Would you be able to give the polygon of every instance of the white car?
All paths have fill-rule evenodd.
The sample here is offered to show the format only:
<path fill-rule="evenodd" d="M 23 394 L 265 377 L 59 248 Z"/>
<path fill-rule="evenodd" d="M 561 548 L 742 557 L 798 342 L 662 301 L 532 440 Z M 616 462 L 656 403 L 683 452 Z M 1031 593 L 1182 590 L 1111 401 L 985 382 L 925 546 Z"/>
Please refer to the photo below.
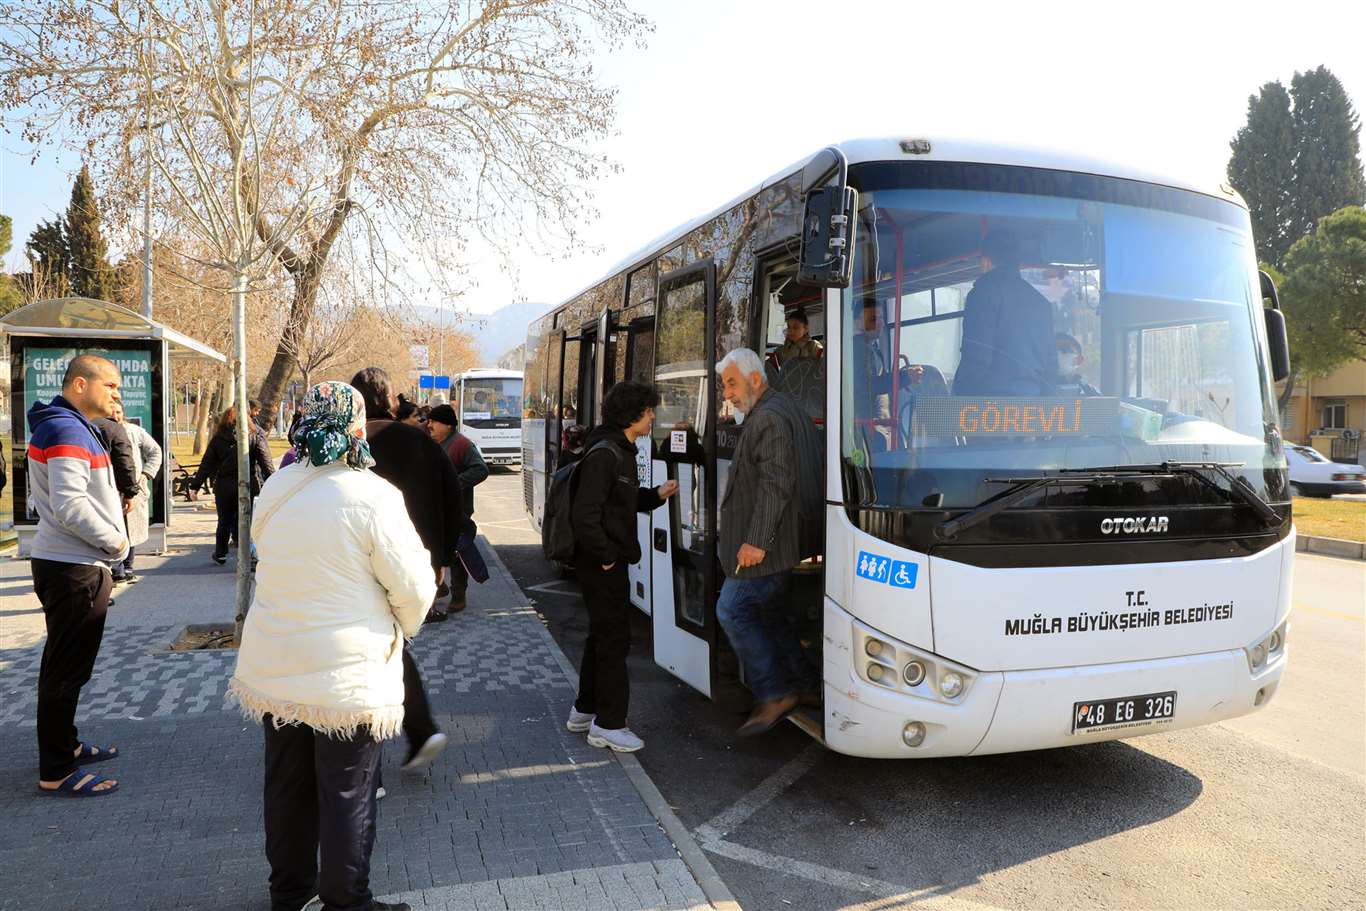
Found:
<path fill-rule="evenodd" d="M 1286 447 L 1291 492 L 1293 496 L 1330 497 L 1335 494 L 1366 493 L 1366 469 L 1360 465 L 1336 463 L 1330 460 L 1313 448 L 1293 444 Z"/>

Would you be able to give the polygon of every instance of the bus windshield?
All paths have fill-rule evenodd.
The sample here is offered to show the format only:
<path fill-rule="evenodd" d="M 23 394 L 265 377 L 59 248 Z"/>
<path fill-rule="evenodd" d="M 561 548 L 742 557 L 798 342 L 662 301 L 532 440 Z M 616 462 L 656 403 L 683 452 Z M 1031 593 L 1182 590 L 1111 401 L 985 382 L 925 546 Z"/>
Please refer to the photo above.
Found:
<path fill-rule="evenodd" d="M 1229 462 L 1264 499 L 1282 499 L 1284 467 L 1266 358 L 1261 296 L 1246 210 L 1202 194 L 1089 175 L 1007 167 L 955 189 L 953 174 L 971 173 L 972 165 L 924 179 L 905 167 L 872 165 L 850 173 L 860 192 L 853 286 L 843 294 L 841 447 L 853 505 L 970 508 L 1002 492 L 1001 479 L 1046 475 L 1061 470 L 1185 461 Z"/>
<path fill-rule="evenodd" d="M 465 380 L 463 386 L 462 421 L 501 420 L 521 417 L 523 380 L 519 378 L 483 378 Z"/>

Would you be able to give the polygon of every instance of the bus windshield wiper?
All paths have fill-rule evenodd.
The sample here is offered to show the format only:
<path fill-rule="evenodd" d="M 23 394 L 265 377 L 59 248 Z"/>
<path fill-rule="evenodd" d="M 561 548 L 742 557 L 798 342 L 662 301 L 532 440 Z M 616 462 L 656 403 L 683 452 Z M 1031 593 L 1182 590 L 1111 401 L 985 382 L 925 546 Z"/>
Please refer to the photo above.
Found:
<path fill-rule="evenodd" d="M 1227 469 L 1244 467 L 1242 463 L 1196 462 L 1164 462 L 1144 465 L 1123 465 L 1078 469 L 1060 469 L 1058 475 L 1041 477 L 986 479 L 986 483 L 1011 485 L 1006 492 L 953 519 L 940 523 L 935 529 L 936 538 L 947 540 L 1028 498 L 1033 492 L 1054 484 L 1096 483 L 1101 484 L 1155 476 L 1189 475 L 1209 487 L 1244 502 L 1253 508 L 1268 527 L 1282 522 L 1280 514 L 1256 493 L 1245 479 L 1232 473 Z M 1225 487 L 1205 475 L 1203 471 L 1210 471 L 1225 479 L 1229 486 Z"/>
<path fill-rule="evenodd" d="M 1002 495 L 981 504 L 956 518 L 944 521 L 934 528 L 934 535 L 941 540 L 951 539 L 963 530 L 975 526 L 1028 497 L 1032 493 L 1046 486 L 1065 482 L 1070 483 L 1109 480 L 1113 477 L 1103 471 L 1090 474 L 1075 474 L 1064 477 L 1056 476 L 1047 476 L 1023 478 L 987 478 L 984 483 L 1012 485 Z"/>
<path fill-rule="evenodd" d="M 1251 506 L 1266 526 L 1272 527 L 1280 524 L 1284 519 L 1273 507 L 1262 498 L 1244 477 L 1232 473 L 1229 469 L 1245 467 L 1243 462 L 1184 461 L 1168 461 L 1156 464 L 1083 469 L 1075 470 L 1087 474 L 1102 472 L 1112 472 L 1116 474 L 1153 475 L 1169 475 L 1184 474 L 1196 479 L 1206 486 Z M 1227 487 L 1221 485 L 1206 475 L 1206 470 L 1226 480 Z"/>

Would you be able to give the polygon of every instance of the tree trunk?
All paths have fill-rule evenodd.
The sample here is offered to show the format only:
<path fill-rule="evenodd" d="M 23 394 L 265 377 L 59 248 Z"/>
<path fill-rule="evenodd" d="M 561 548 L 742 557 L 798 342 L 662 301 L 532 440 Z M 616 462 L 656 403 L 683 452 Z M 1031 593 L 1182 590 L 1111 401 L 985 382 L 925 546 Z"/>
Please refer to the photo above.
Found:
<path fill-rule="evenodd" d="M 313 315 L 321 274 L 319 252 L 315 252 L 308 265 L 302 267 L 294 276 L 295 289 L 289 317 L 284 328 L 273 360 L 258 394 L 263 410 L 273 410 L 279 405 L 285 387 L 298 368 L 298 360 L 295 352 L 299 351 Z M 325 249 L 320 255 L 326 256 Z"/>
<path fill-rule="evenodd" d="M 192 449 L 192 454 L 197 455 L 202 453 L 207 440 L 213 393 L 212 389 L 206 393 L 203 380 L 197 380 L 196 385 L 195 425 Z"/>
<path fill-rule="evenodd" d="M 234 276 L 234 286 L 232 294 L 234 341 L 233 371 L 235 375 L 234 398 L 237 411 L 236 428 L 238 479 L 238 513 L 236 578 L 234 630 L 234 645 L 240 645 L 242 631 L 249 608 L 252 576 L 251 509 L 250 420 L 248 414 L 246 384 L 246 334 L 245 301 L 248 278 L 244 271 L 239 269 Z"/>

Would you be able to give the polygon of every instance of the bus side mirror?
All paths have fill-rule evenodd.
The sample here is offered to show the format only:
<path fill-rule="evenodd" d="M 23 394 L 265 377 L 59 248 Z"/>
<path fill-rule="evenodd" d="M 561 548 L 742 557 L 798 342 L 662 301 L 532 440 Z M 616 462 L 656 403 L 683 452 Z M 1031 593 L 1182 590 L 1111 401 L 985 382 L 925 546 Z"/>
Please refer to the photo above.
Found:
<path fill-rule="evenodd" d="M 820 287 L 848 288 L 852 279 L 852 253 L 857 195 L 854 189 L 841 185 L 818 187 L 806 193 L 803 221 L 798 276 L 798 283 Z"/>
<path fill-rule="evenodd" d="M 1287 329 L 1284 315 L 1280 308 L 1278 292 L 1273 279 L 1266 271 L 1259 271 L 1262 298 L 1270 301 L 1271 307 L 1263 310 L 1273 378 L 1278 382 L 1289 376 L 1290 366 Z"/>
<path fill-rule="evenodd" d="M 1280 310 L 1280 306 L 1278 292 L 1274 281 L 1268 272 L 1259 269 L 1259 275 L 1261 294 L 1263 298 L 1271 300 L 1271 308 L 1278 311 Z"/>
<path fill-rule="evenodd" d="M 1285 315 L 1279 309 L 1263 309 L 1264 314 L 1273 379 L 1279 381 L 1289 376 L 1290 365 Z"/>

